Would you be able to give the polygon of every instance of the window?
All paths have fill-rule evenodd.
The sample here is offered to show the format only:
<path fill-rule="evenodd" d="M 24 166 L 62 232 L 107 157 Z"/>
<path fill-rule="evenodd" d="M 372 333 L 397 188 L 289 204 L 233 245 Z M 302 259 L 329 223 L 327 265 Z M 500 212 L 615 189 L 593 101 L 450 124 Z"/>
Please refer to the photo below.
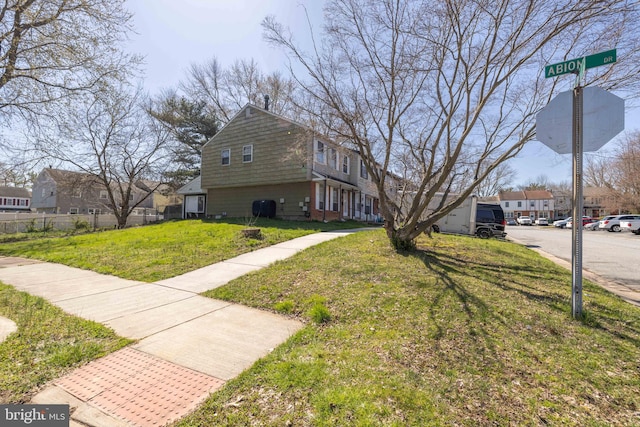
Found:
<path fill-rule="evenodd" d="M 326 163 L 325 150 L 325 144 L 320 141 L 316 141 L 316 161 L 319 163 L 325 164 Z"/>
<path fill-rule="evenodd" d="M 82 197 L 82 193 L 80 189 L 75 189 L 74 188 L 72 197 L 76 198 L 80 198 Z"/>
<path fill-rule="evenodd" d="M 99 196 L 100 199 L 102 200 L 106 200 L 108 198 L 108 194 L 106 190 L 101 190 Z"/>
<path fill-rule="evenodd" d="M 521 201 L 517 201 L 519 202 L 517 203 L 519 208 L 522 207 L 522 202 Z"/>
<path fill-rule="evenodd" d="M 70 208 L 70 209 L 69 213 L 72 214 L 77 214 L 79 213 L 79 209 L 77 208 Z"/>
<path fill-rule="evenodd" d="M 199 196 L 197 196 L 197 212 L 200 213 L 204 213 L 205 209 L 204 208 L 205 197 L 201 195 Z"/>
<path fill-rule="evenodd" d="M 505 202 L 505 207 L 509 207 L 509 202 L 507 202 L 509 201 Z"/>
<path fill-rule="evenodd" d="M 336 149 L 331 148 L 329 151 L 329 166 L 334 169 L 338 171 L 338 154 Z"/>
<path fill-rule="evenodd" d="M 342 167 L 342 172 L 346 174 L 349 174 L 350 172 L 350 160 L 348 156 L 346 155 L 343 156 Z"/>
<path fill-rule="evenodd" d="M 223 149 L 221 153 L 221 164 L 224 165 L 229 165 L 230 163 L 230 149 Z"/>
<path fill-rule="evenodd" d="M 365 164 L 363 160 L 360 160 L 360 177 L 364 179 L 368 179 L 368 173 Z"/>
<path fill-rule="evenodd" d="M 244 146 L 243 147 L 243 163 L 247 163 L 252 162 L 253 154 L 253 145 L 246 145 Z"/>
<path fill-rule="evenodd" d="M 320 210 L 324 210 L 325 191 L 325 187 L 324 184 L 317 183 L 316 186 L 316 209 Z"/>
<path fill-rule="evenodd" d="M 130 193 L 129 197 L 129 201 L 134 201 L 134 194 L 132 193 Z"/>
<path fill-rule="evenodd" d="M 535 202 L 533 201 L 530 202 L 530 206 L 531 208 L 535 207 Z"/>
<path fill-rule="evenodd" d="M 41 197 L 44 197 L 42 198 L 46 197 L 46 190 L 44 187 L 41 192 Z"/>
<path fill-rule="evenodd" d="M 101 213 L 101 210 L 99 209 L 92 208 L 88 208 L 88 214 L 93 214 L 97 215 Z"/>

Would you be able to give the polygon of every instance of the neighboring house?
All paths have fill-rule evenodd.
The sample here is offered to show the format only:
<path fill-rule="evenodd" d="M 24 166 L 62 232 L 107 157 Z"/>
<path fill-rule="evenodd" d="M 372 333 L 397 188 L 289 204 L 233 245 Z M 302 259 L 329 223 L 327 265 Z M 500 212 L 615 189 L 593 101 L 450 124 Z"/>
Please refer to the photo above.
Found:
<path fill-rule="evenodd" d="M 7 212 L 27 212 L 31 210 L 31 192 L 27 189 L 15 187 L 0 186 L 0 211 Z"/>
<path fill-rule="evenodd" d="M 201 177 L 199 176 L 194 179 L 176 191 L 178 194 L 183 196 L 182 211 L 182 218 L 196 218 L 205 216 L 206 198 L 206 192 L 201 187 Z"/>
<path fill-rule="evenodd" d="M 274 208 L 276 217 L 287 219 L 299 219 L 308 218 L 319 220 L 353 219 L 371 221 L 379 220 L 377 192 L 358 153 L 343 147 L 302 125 L 258 107 L 248 104 L 205 144 L 202 151 L 201 187 L 206 196 L 206 216 L 252 217 L 254 202 L 265 200 Z"/>
<path fill-rule="evenodd" d="M 140 180 L 136 183 L 136 187 L 144 191 L 141 195 L 151 192 L 151 193 L 141 204 L 137 209 L 142 208 L 150 208 L 159 213 L 163 213 L 167 207 L 181 205 L 183 198 L 167 184 L 162 184 L 156 181 L 144 180 Z"/>
<path fill-rule="evenodd" d="M 503 191 L 499 193 L 500 204 L 503 209 L 506 218 L 518 218 L 522 216 L 526 216 L 534 220 L 538 218 L 553 218 L 554 214 L 554 198 L 552 193 L 546 190 L 538 190 L 530 191 L 526 190 L 524 191 L 507 192 Z"/>
<path fill-rule="evenodd" d="M 553 190 L 554 201 L 555 213 L 553 219 L 563 219 L 572 216 L 572 190 Z"/>
<path fill-rule="evenodd" d="M 606 208 L 613 205 L 611 190 L 601 187 L 585 187 L 583 190 L 583 210 L 584 214 L 593 218 L 600 218 L 600 217 L 612 214 L 610 210 Z M 616 209 L 615 214 L 619 213 Z"/>
<path fill-rule="evenodd" d="M 33 187 L 32 202 L 32 208 L 38 212 L 62 214 L 78 214 L 111 213 L 107 189 L 100 181 L 90 174 L 50 168 L 45 168 L 37 177 Z M 133 214 L 146 214 L 145 209 L 154 209 L 153 193 L 137 206 Z M 135 203 L 141 200 L 147 193 L 146 188 L 140 184 L 142 188 L 135 187 L 130 199 L 130 203 Z"/>

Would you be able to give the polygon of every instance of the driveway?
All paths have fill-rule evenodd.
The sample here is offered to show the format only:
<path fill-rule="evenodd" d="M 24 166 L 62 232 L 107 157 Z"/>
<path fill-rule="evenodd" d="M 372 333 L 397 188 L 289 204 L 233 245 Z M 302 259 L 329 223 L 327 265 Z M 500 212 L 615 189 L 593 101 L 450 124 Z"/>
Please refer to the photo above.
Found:
<path fill-rule="evenodd" d="M 594 273 L 606 279 L 626 286 L 640 293 L 640 237 L 630 233 L 616 233 L 601 231 L 585 231 L 583 233 L 583 269 Z M 547 253 L 571 263 L 572 243 L 572 233 L 570 229 L 558 229 L 554 227 L 539 227 L 507 226 L 508 236 L 528 246 L 539 249 Z"/>

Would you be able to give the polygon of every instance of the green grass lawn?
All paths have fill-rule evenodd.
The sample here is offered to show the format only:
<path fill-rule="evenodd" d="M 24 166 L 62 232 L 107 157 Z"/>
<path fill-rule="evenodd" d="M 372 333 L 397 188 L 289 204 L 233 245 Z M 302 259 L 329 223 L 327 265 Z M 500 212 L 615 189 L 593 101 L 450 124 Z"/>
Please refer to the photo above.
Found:
<path fill-rule="evenodd" d="M 130 342 L 115 335 L 112 330 L 97 323 L 66 314 L 41 298 L 17 291 L 13 287 L 0 283 L 0 314 L 14 321 L 19 329 L 0 344 L 0 404 L 28 402 L 34 393 L 48 381 L 63 375 L 75 367 L 119 349 Z"/>
<path fill-rule="evenodd" d="M 0 238 L 0 255 L 28 257 L 96 271 L 129 279 L 151 282 L 172 277 L 260 248 L 316 232 L 361 227 L 365 224 L 350 221 L 329 223 L 284 221 L 259 218 L 254 226 L 261 228 L 261 239 L 243 238 L 240 231 L 246 227 L 243 222 L 194 220 L 182 221 L 171 221 L 149 226 L 106 231 L 79 235 L 33 239 L 33 233 L 26 233 L 20 236 L 6 235 Z"/>
<path fill-rule="evenodd" d="M 230 382 L 190 416 L 180 422 L 179 426 L 240 425 L 282 426 L 393 425 L 401 426 L 452 425 L 568 425 L 579 426 L 640 425 L 640 310 L 587 281 L 584 287 L 584 321 L 573 320 L 570 315 L 571 273 L 523 247 L 504 241 L 438 235 L 433 239 L 421 238 L 418 252 L 405 254 L 393 252 L 383 231 L 358 233 L 314 247 L 287 260 L 243 277 L 205 295 L 290 314 L 308 321 L 306 327 L 246 372 Z M 330 318 L 325 324 L 311 321 L 318 305 L 326 309 Z"/>

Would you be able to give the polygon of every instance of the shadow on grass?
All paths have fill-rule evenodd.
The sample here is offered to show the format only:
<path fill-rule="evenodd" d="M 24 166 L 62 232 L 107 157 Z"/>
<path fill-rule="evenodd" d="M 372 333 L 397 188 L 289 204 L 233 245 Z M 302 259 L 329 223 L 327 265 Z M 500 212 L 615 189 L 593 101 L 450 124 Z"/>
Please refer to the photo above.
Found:
<path fill-rule="evenodd" d="M 507 265 L 496 263 L 479 262 L 468 259 L 460 259 L 426 250 L 418 249 L 404 254 L 419 258 L 428 270 L 432 272 L 444 286 L 435 299 L 431 308 L 431 315 L 447 293 L 453 293 L 461 304 L 470 322 L 481 316 L 502 322 L 499 318 L 491 313 L 491 308 L 480 298 L 465 287 L 460 279 L 464 277 L 497 287 L 506 292 L 514 292 L 534 302 L 543 304 L 556 311 L 569 315 L 571 290 L 569 285 L 562 283 L 562 279 L 549 283 L 553 288 L 543 289 L 530 283 L 549 280 L 549 275 L 565 273 L 563 269 L 552 269 L 544 271 L 525 265 Z M 640 346 L 640 309 L 620 300 L 611 307 L 602 302 L 603 298 L 617 298 L 598 286 L 589 284 L 585 291 L 598 294 L 598 298 L 589 301 L 589 308 L 584 310 L 585 316 L 579 321 L 586 327 L 601 330 L 619 338 L 633 342 L 635 346 Z M 443 330 L 438 326 L 438 335 L 442 336 Z M 480 327 L 484 336 L 488 336 L 487 331 Z M 481 322 L 474 322 L 474 325 L 481 325 Z M 510 278 L 504 281 L 503 276 Z"/>

